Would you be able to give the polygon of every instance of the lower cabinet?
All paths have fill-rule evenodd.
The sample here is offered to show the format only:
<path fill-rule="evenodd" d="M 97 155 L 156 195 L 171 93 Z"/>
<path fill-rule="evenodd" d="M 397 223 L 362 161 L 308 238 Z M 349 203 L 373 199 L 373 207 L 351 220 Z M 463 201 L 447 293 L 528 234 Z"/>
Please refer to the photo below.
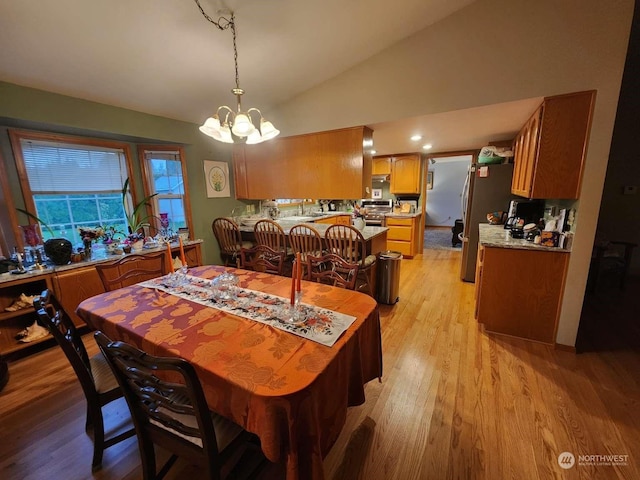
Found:
<path fill-rule="evenodd" d="M 484 324 L 485 331 L 509 335 L 550 344 L 554 344 L 564 286 L 569 253 L 540 250 L 518 249 L 485 246 L 480 248 L 476 273 L 476 314 L 478 322 Z"/>
<path fill-rule="evenodd" d="M 351 219 L 351 215 L 337 215 L 332 217 L 315 220 L 314 223 L 325 224 L 334 224 L 347 225 L 351 225 L 352 221 Z"/>
<path fill-rule="evenodd" d="M 77 316 L 75 312 L 78 305 L 84 300 L 105 291 L 101 280 L 94 266 L 86 266 L 88 267 L 79 268 L 56 273 L 54 280 L 54 289 L 56 297 L 64 310 L 73 321 L 76 326 L 81 326 L 85 325 L 84 321 Z"/>
<path fill-rule="evenodd" d="M 386 227 L 388 227 L 387 238 L 387 250 L 398 251 L 402 253 L 404 257 L 411 258 L 419 251 L 419 217 L 406 218 L 386 217 Z"/>

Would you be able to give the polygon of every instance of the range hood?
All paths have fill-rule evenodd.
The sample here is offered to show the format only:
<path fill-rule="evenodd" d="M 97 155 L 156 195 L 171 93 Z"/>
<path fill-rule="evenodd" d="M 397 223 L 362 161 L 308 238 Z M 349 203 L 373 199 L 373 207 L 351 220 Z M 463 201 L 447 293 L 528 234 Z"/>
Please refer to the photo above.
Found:
<path fill-rule="evenodd" d="M 375 183 L 384 182 L 388 182 L 390 178 L 390 175 L 386 174 L 384 175 L 372 175 L 372 182 Z"/>

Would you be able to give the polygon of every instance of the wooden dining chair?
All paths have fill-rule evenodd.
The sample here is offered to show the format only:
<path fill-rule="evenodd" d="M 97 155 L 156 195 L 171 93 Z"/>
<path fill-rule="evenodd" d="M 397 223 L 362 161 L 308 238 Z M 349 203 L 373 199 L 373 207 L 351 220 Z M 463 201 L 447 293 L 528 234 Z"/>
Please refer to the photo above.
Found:
<path fill-rule="evenodd" d="M 326 254 L 319 256 L 315 256 L 311 254 L 307 254 L 306 259 L 306 269 L 307 273 L 306 278 L 311 281 L 340 287 L 351 290 L 355 289 L 359 268 L 358 263 L 349 263 L 340 256 L 333 254 Z"/>
<path fill-rule="evenodd" d="M 266 245 L 258 245 L 250 249 L 241 248 L 240 253 L 239 268 L 275 274 L 279 275 L 283 275 L 285 264 L 285 253 L 282 251 L 277 251 Z"/>
<path fill-rule="evenodd" d="M 85 430 L 93 429 L 94 448 L 91 468 L 95 471 L 101 467 L 104 450 L 134 435 L 136 431 L 129 422 L 125 430 L 121 427 L 118 434 L 106 439 L 102 411 L 102 407 L 123 396 L 123 392 L 101 352 L 89 358 L 84 344 L 73 322 L 62 308 L 56 298 L 48 290 L 44 290 L 41 295 L 34 300 L 34 306 L 39 318 L 40 323 L 49 330 L 67 358 L 73 369 L 79 381 L 85 396 L 87 407 Z"/>
<path fill-rule="evenodd" d="M 122 257 L 114 262 L 96 264 L 95 267 L 106 291 L 111 291 L 138 283 L 147 280 L 161 276 L 167 273 L 167 267 L 166 262 L 167 256 L 166 252 L 159 252 L 148 254 L 133 254 Z"/>
<path fill-rule="evenodd" d="M 220 217 L 213 220 L 212 225 L 212 229 L 219 246 L 221 258 L 224 262 L 225 266 L 237 266 L 239 256 L 241 248 L 249 248 L 253 247 L 253 243 L 242 240 L 241 233 L 236 222 L 229 218 L 225 217 Z"/>
<path fill-rule="evenodd" d="M 323 239 L 319 232 L 310 225 L 299 224 L 294 226 L 290 229 L 288 237 L 293 256 L 300 252 L 302 265 L 306 275 L 307 263 L 306 258 L 308 254 L 319 256 L 323 254 Z"/>
<path fill-rule="evenodd" d="M 270 247 L 273 251 L 284 252 L 285 256 L 285 262 L 283 270 L 283 274 L 289 276 L 291 272 L 294 258 L 292 251 L 289 247 L 284 229 L 275 221 L 268 219 L 264 219 L 257 222 L 254 226 L 254 234 L 257 245 L 264 245 Z"/>
<path fill-rule="evenodd" d="M 238 453 L 238 448 L 255 438 L 238 425 L 215 413 L 209 411 L 201 384 L 193 366 L 182 358 L 152 356 L 124 342 L 110 340 L 104 333 L 97 331 L 94 338 L 112 369 L 123 391 L 131 412 L 137 436 L 144 480 L 154 480 L 163 478 L 179 456 L 203 467 L 206 479 L 217 480 L 221 479 L 221 468 Z M 170 457 L 157 473 L 155 444 L 171 453 Z M 237 475 L 232 471 L 226 478 L 236 479 Z"/>
<path fill-rule="evenodd" d="M 366 290 L 368 294 L 373 296 L 371 285 L 372 281 L 371 275 L 377 259 L 376 255 L 366 255 L 366 243 L 362 234 L 358 229 L 352 226 L 334 224 L 329 226 L 325 233 L 325 241 L 328 253 L 336 254 L 349 263 L 357 263 L 359 267 L 359 271 L 358 276 L 361 281 L 361 286 L 357 290 Z"/>

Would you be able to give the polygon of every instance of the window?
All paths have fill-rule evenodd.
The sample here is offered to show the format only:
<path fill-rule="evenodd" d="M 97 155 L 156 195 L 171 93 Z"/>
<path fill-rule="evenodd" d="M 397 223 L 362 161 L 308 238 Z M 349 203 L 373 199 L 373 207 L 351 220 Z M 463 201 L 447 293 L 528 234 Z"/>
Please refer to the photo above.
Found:
<path fill-rule="evenodd" d="M 21 184 L 24 196 L 26 210 L 34 213 L 53 230 L 53 235 L 46 229 L 42 229 L 43 239 L 62 236 L 74 243 L 80 242 L 78 227 L 112 226 L 122 232 L 126 232 L 126 218 L 122 203 L 122 187 L 130 171 L 129 151 L 127 144 L 105 141 L 31 132 L 11 131 L 10 135 L 19 172 L 23 172 Z"/>
<path fill-rule="evenodd" d="M 154 209 L 158 217 L 166 215 L 169 222 L 169 229 L 176 233 L 181 228 L 187 228 L 192 233 L 190 208 L 186 178 L 186 169 L 184 163 L 184 153 L 182 147 L 168 146 L 144 146 L 139 149 L 145 180 L 145 195 L 157 194 L 152 200 L 154 204 Z M 157 228 L 161 227 L 158 220 Z"/>

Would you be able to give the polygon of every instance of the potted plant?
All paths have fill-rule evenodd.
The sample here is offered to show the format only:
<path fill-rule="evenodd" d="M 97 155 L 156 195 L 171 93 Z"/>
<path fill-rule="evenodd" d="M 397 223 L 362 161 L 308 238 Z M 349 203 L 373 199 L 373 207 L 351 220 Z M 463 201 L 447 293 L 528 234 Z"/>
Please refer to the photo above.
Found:
<path fill-rule="evenodd" d="M 56 265 L 65 265 L 69 263 L 73 248 L 71 243 L 68 239 L 60 237 L 56 238 L 52 228 L 34 214 L 23 209 L 17 208 L 17 210 L 40 224 L 41 226 L 46 228 L 52 238 L 49 239 L 44 242 L 44 250 L 47 257 Z"/>
<path fill-rule="evenodd" d="M 145 212 L 144 207 L 149 204 L 149 200 L 157 195 L 157 193 L 148 196 L 134 206 L 135 207 L 130 211 L 130 205 L 127 201 L 127 196 L 129 193 L 129 184 L 130 186 L 129 178 L 127 178 L 124 183 L 122 191 L 122 202 L 126 217 L 129 236 L 134 235 L 139 235 L 139 230 L 146 226 L 151 225 L 147 220 L 151 218 L 156 218 L 152 215 L 147 215 L 143 217 L 142 216 Z"/>

